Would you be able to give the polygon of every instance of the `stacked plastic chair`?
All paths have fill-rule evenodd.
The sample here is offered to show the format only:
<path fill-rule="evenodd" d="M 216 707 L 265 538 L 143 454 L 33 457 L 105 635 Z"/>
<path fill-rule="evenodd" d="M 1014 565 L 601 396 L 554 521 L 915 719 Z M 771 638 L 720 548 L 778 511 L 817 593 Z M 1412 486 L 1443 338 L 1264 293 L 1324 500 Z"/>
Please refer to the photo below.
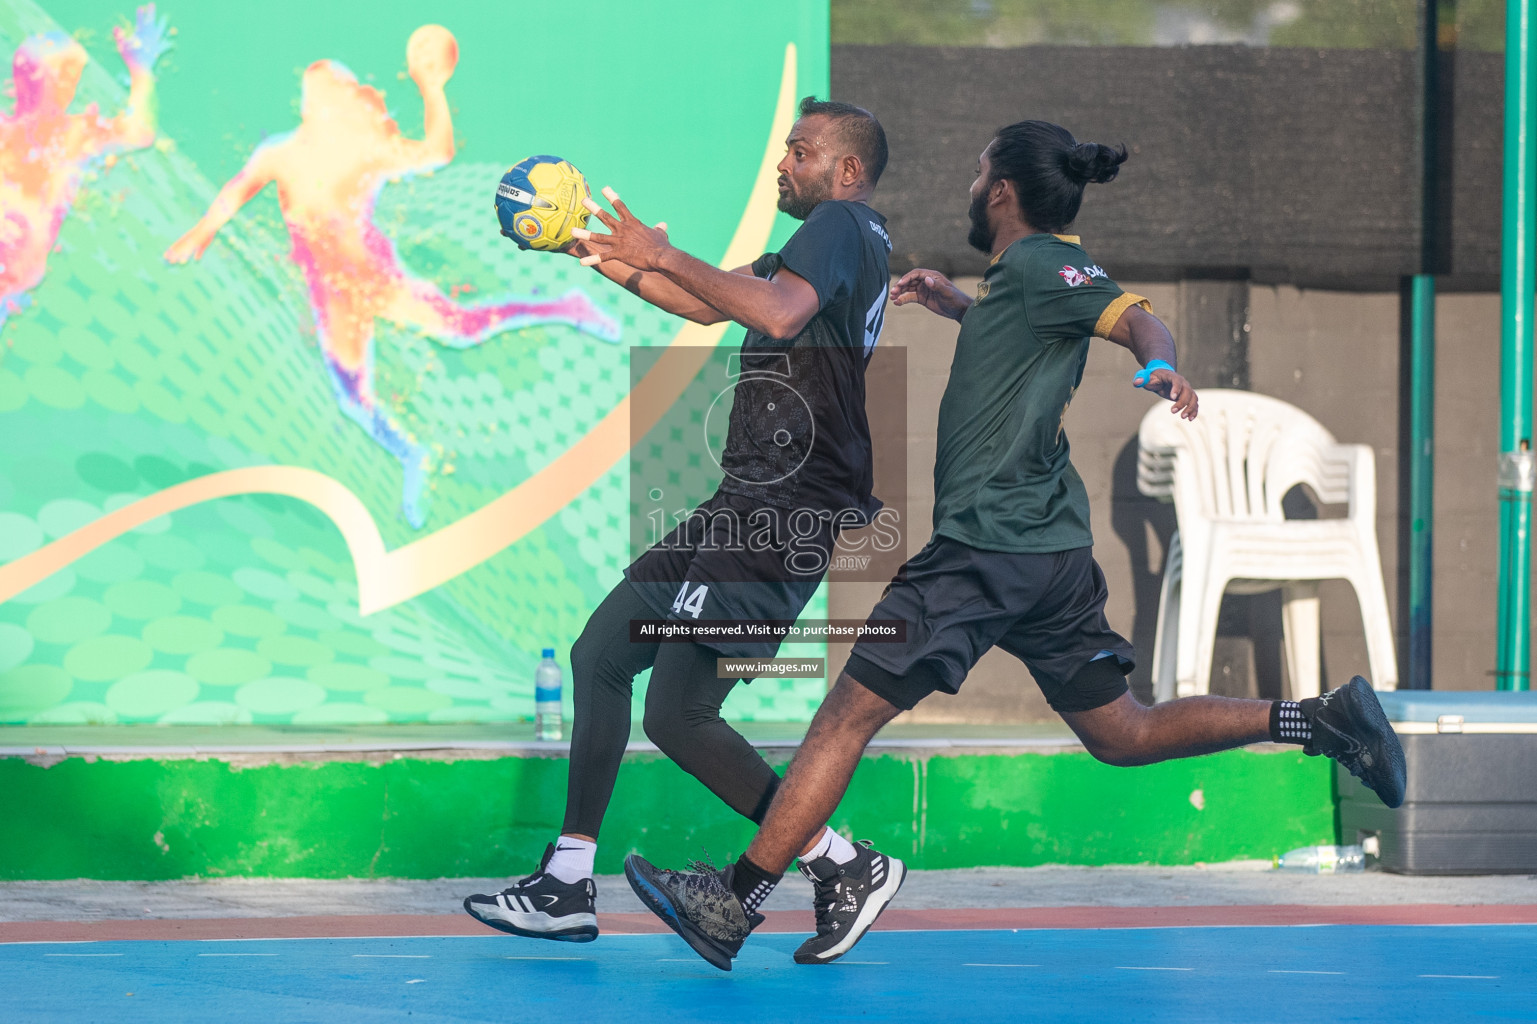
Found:
<path fill-rule="evenodd" d="M 1283 401 L 1245 391 L 1202 389 L 1199 415 L 1193 423 L 1172 415 L 1162 402 L 1145 414 L 1139 430 L 1138 488 L 1143 494 L 1174 503 L 1178 528 L 1165 558 L 1154 658 L 1154 690 L 1157 700 L 1208 693 L 1220 604 L 1225 592 L 1257 593 L 1280 589 L 1283 594 L 1283 634 L 1293 699 L 1316 695 L 1320 685 L 1320 615 L 1318 581 L 1337 578 L 1350 581 L 1360 605 L 1373 684 L 1379 689 L 1395 690 L 1398 674 L 1375 527 L 1375 461 L 1366 445 L 1338 443 L 1315 419 Z M 1347 506 L 1344 518 L 1286 519 L 1282 499 L 1297 485 L 1307 485 L 1321 504 Z"/>

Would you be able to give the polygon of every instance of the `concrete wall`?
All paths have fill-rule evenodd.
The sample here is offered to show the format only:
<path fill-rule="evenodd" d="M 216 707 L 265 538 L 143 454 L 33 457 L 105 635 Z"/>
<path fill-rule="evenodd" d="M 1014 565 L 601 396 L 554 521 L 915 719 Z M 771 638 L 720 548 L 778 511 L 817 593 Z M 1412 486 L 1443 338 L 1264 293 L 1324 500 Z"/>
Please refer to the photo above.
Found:
<path fill-rule="evenodd" d="M 1498 420 L 1498 295 L 1443 295 L 1438 312 L 1438 370 L 1434 688 L 1491 689 L 1494 648 L 1494 570 L 1497 545 L 1494 473 Z M 1245 284 L 1248 386 L 1307 410 L 1342 441 L 1368 443 L 1377 455 L 1379 549 L 1403 664 L 1403 639 L 1399 613 L 1399 331 L 1397 294 L 1336 292 Z M 1137 364 L 1128 352 L 1107 342 L 1097 343 L 1067 421 L 1075 461 L 1093 502 L 1096 555 L 1110 583 L 1110 623 L 1135 642 L 1142 657 L 1132 684 L 1144 698 L 1150 696 L 1150 664 L 1164 551 L 1174 528 L 1172 507 L 1140 497 L 1135 487 L 1135 433 L 1142 414 L 1156 401 L 1128 384 Z M 882 345 L 906 347 L 906 481 L 910 554 L 929 539 L 935 424 L 958 326 L 911 306 L 890 310 Z M 1229 597 L 1224 603 L 1211 689 L 1218 694 L 1280 696 L 1286 691 L 1277 596 Z M 1053 717 L 1021 663 L 995 650 L 981 660 L 958 697 L 932 697 L 907 717 L 920 721 L 1036 721 Z M 1367 667 L 1360 618 L 1350 586 L 1338 581 L 1322 587 L 1324 686 L 1336 686 Z M 1127 284 L 1127 288 L 1149 297 L 1179 340 L 1206 316 L 1207 293 L 1193 283 Z M 831 615 L 862 618 L 879 598 L 883 584 L 834 581 Z M 878 448 L 890 444 L 880 430 L 879 402 L 870 403 Z M 830 669 L 841 668 L 848 648 L 830 649 Z M 975 278 L 957 281 L 965 290 L 975 288 Z"/>
<path fill-rule="evenodd" d="M 831 96 L 869 108 L 887 130 L 891 158 L 877 199 L 895 244 L 893 269 L 924 266 L 955 274 L 982 272 L 986 258 L 967 248 L 965 188 L 974 175 L 978 154 L 1001 124 L 1037 117 L 1067 126 L 1079 140 L 1126 143 L 1132 156 L 1113 185 L 1091 189 L 1078 225 L 1102 265 L 1119 267 L 1123 277 L 1170 281 L 1238 270 L 1257 280 L 1347 290 L 1396 289 L 1398 277 L 1422 269 L 1421 172 L 1423 149 L 1417 105 L 1420 55 L 1413 51 L 1229 46 L 1153 47 L 1035 46 L 1011 49 L 840 45 L 832 49 Z M 1460 51 L 1442 57 L 1440 193 L 1446 201 L 1433 245 L 1437 274 L 1463 288 L 1498 288 L 1503 55 Z"/>

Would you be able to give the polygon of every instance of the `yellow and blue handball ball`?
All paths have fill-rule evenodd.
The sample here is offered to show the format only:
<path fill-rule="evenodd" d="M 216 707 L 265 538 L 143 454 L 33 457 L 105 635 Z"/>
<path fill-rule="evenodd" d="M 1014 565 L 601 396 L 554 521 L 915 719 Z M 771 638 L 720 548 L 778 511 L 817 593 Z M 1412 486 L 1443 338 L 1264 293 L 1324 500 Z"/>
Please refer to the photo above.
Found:
<path fill-rule="evenodd" d="M 520 248 L 547 251 L 557 251 L 572 240 L 572 229 L 585 227 L 589 214 L 582 201 L 591 195 L 587 181 L 580 171 L 568 161 L 555 156 L 537 155 L 521 161 L 504 174 L 497 188 L 495 204 L 502 234 L 514 240 Z"/>

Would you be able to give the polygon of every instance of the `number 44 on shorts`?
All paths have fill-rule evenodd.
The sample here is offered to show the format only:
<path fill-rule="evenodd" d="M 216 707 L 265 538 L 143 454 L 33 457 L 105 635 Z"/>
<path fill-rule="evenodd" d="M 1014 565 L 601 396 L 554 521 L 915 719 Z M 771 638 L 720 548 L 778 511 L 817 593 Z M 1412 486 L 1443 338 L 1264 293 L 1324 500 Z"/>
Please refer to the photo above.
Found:
<path fill-rule="evenodd" d="M 696 585 L 690 593 L 691 584 L 685 582 L 680 589 L 672 605 L 672 612 L 680 614 L 686 612 L 696 619 L 700 616 L 709 587 L 703 584 Z"/>

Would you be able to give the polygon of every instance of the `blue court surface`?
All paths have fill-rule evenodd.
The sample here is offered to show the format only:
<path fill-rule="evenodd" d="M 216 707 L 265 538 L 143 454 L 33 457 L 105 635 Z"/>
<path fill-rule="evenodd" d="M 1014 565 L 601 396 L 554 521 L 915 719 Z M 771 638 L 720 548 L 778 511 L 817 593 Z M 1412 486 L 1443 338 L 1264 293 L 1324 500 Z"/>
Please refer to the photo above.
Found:
<path fill-rule="evenodd" d="M 923 1020 L 972 1021 L 1023 1020 L 1271 1022 L 1537 1020 L 1537 925 L 1358 926 L 874 932 L 841 963 L 797 967 L 788 956 L 803 937 L 781 933 L 753 937 L 731 973 L 716 972 L 670 935 L 608 935 L 589 945 L 543 943 L 499 936 L 465 937 L 7 944 L 0 947 L 0 1019 L 20 1022 L 353 1021 L 569 1021 L 573 1022 Z"/>

